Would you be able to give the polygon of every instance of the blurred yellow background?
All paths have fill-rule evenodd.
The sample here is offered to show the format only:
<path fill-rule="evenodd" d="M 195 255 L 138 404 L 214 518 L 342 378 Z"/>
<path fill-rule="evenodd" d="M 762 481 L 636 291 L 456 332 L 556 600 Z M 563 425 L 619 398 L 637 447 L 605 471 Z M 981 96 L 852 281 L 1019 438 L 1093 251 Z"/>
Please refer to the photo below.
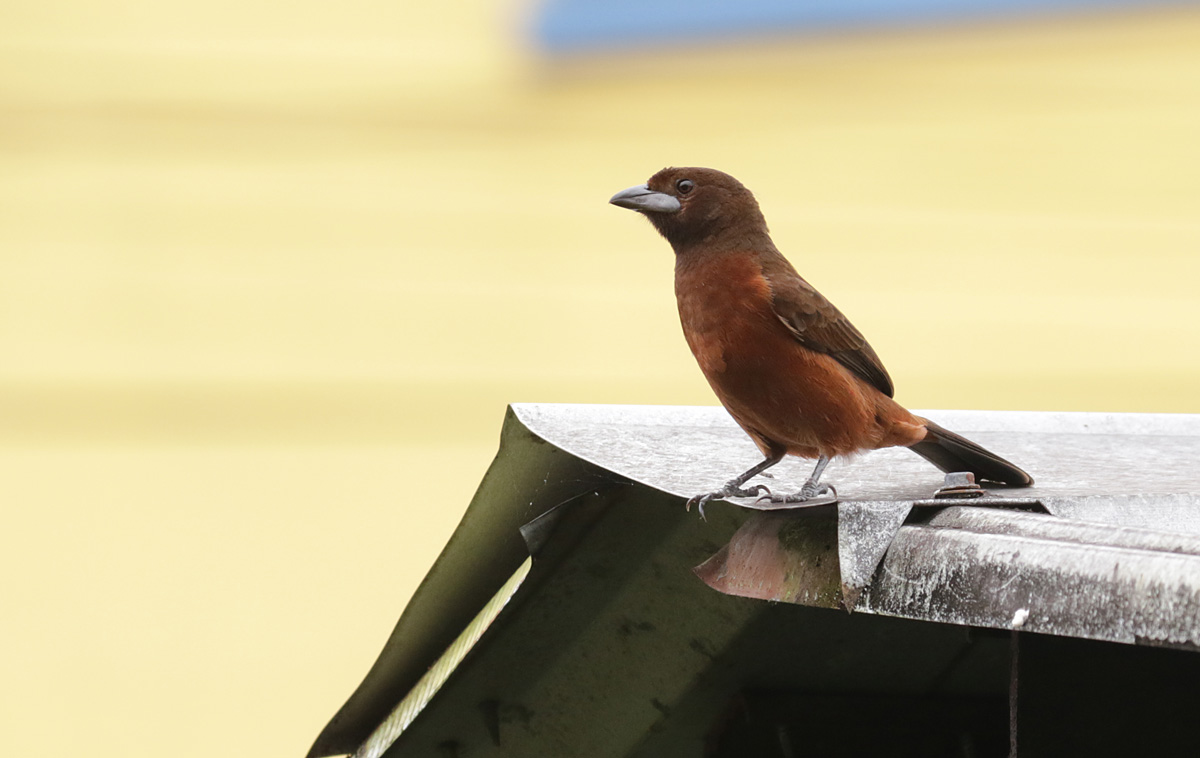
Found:
<path fill-rule="evenodd" d="M 49 0 L 0 6 L 0 500 L 2 504 L 0 710 L 7 752 L 28 755 L 301 755 L 371 664 L 406 600 L 448 537 L 492 456 L 506 402 L 713 403 L 678 331 L 669 247 L 636 215 L 606 205 L 607 197 L 667 165 L 708 165 L 734 173 L 758 194 L 780 249 L 868 335 L 909 407 L 1199 412 L 1200 334 L 1200 10 L 1181 8 L 901 31 L 790 38 L 569 61 L 541 60 L 522 50 L 528 8 L 508 2 L 287 4 Z"/>

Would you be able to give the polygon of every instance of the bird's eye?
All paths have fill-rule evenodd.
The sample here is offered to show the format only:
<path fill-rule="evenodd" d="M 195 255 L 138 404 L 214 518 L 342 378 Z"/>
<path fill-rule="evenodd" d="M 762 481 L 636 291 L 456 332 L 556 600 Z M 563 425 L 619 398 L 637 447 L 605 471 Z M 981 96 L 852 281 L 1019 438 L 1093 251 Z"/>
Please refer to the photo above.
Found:
<path fill-rule="evenodd" d="M 694 183 L 688 179 L 681 179 L 676 182 L 675 186 L 678 193 L 682 195 L 685 195 L 691 192 L 694 188 Z"/>

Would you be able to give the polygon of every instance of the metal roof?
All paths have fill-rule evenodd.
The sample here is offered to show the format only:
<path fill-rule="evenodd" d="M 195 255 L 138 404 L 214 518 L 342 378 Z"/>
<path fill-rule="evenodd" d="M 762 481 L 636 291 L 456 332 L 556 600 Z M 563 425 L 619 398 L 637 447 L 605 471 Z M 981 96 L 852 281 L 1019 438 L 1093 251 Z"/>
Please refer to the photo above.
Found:
<path fill-rule="evenodd" d="M 1011 629 L 1132 644 L 1200 649 L 1200 417 L 1179 415 L 938 411 L 919 412 L 1009 458 L 1035 476 L 1035 487 L 994 491 L 974 500 L 934 500 L 943 474 L 907 450 L 889 449 L 834 463 L 825 476 L 841 497 L 835 506 L 782 508 L 745 501 L 709 504 L 707 523 L 683 510 L 683 499 L 715 487 L 758 460 L 758 452 L 721 408 L 553 405 L 512 405 L 497 456 L 453 537 L 406 609 L 373 669 L 314 744 L 310 757 L 354 751 L 375 733 L 360 755 L 454 754 L 464 744 L 473 754 L 608 755 L 689 755 L 733 686 L 769 686 L 800 665 L 806 682 L 845 682 L 860 675 L 901 689 L 995 653 L 986 637 L 962 642 L 961 627 Z M 863 668 L 804 659 L 799 646 L 831 657 L 849 639 L 858 639 Z M 807 461 L 786 461 L 773 470 L 775 491 L 797 490 L 809 471 Z M 926 651 L 909 662 L 888 659 L 877 638 L 881 631 Z M 854 616 L 744 600 L 731 595 L 855 611 Z M 768 641 L 783 636 L 793 643 L 786 665 L 770 657 Z M 972 687 L 945 673 L 939 688 Z"/>

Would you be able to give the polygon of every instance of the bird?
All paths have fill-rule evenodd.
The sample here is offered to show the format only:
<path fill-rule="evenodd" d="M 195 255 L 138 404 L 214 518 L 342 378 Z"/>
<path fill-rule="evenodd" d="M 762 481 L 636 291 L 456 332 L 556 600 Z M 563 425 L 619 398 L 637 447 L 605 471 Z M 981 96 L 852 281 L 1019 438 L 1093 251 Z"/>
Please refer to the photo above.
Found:
<path fill-rule="evenodd" d="M 1009 486 L 1031 486 L 1033 478 L 1014 464 L 934 422 L 913 414 L 894 400 L 894 384 L 876 352 L 841 311 L 804 279 L 775 246 L 755 196 L 734 177 L 711 168 L 669 167 L 656 172 L 647 182 L 616 193 L 609 203 L 641 213 L 670 244 L 675 254 L 675 291 L 684 337 L 716 397 L 763 454 L 763 460 L 717 489 L 691 498 L 687 506 L 698 505 L 702 516 L 706 502 L 734 497 L 757 497 L 781 504 L 838 497 L 834 488 L 819 481 L 831 458 L 887 447 L 907 447 L 945 472 L 972 472 L 978 480 Z M 743 486 L 779 462 L 787 455 L 816 460 L 814 470 L 797 493 L 777 495 L 764 485 Z"/>

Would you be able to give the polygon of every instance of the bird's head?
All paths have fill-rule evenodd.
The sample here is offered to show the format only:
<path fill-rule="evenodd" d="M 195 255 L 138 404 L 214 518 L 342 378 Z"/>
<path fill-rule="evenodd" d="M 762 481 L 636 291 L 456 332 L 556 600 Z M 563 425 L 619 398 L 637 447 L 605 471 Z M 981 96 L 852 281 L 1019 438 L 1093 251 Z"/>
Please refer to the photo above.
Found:
<path fill-rule="evenodd" d="M 732 176 L 713 169 L 692 167 L 686 168 L 670 167 L 659 171 L 646 183 L 619 192 L 610 199 L 610 203 L 642 213 L 671 244 L 677 254 L 703 243 L 706 249 L 731 245 L 762 244 L 758 237 L 767 237 L 767 225 L 751 192 Z"/>

